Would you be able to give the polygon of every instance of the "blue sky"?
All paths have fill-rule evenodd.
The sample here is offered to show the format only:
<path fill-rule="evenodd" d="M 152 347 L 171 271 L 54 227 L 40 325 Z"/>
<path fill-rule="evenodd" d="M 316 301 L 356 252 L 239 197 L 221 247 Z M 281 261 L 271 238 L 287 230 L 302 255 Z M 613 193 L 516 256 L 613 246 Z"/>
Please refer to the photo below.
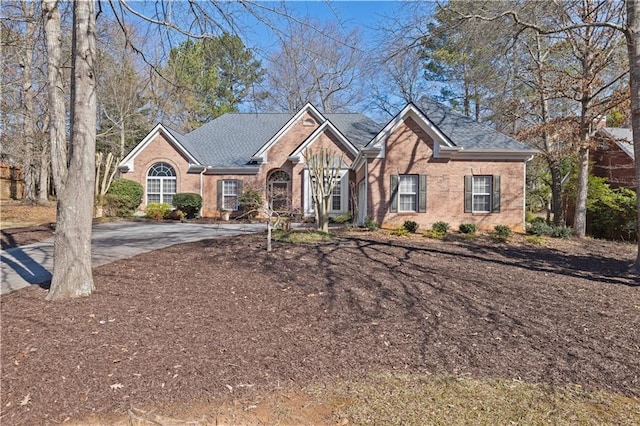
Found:
<path fill-rule="evenodd" d="M 376 29 L 388 23 L 387 17 L 401 13 L 404 3 L 400 1 L 286 1 L 285 4 L 290 14 L 304 22 L 310 18 L 315 19 L 323 23 L 332 22 L 343 27 L 347 30 L 358 28 L 366 41 L 373 41 L 376 36 Z M 275 48 L 278 38 L 265 25 L 256 25 L 242 32 L 241 36 L 249 47 L 256 48 L 263 51 Z M 281 3 L 271 2 L 264 2 L 264 4 L 276 7 Z"/>
<path fill-rule="evenodd" d="M 227 11 L 232 13 L 235 29 L 248 47 L 257 50 L 258 55 L 265 55 L 277 47 L 278 39 L 269 25 L 286 32 L 287 23 L 283 16 L 279 16 L 273 10 L 282 11 L 282 15 L 291 16 L 300 21 L 305 22 L 314 18 L 322 24 L 332 22 L 348 30 L 359 28 L 361 34 L 366 42 L 372 41 L 376 36 L 376 29 L 389 23 L 387 17 L 400 14 L 407 2 L 401 1 L 340 1 L 323 0 L 307 1 L 265 1 L 257 0 L 250 8 L 259 13 L 259 19 L 247 13 L 244 7 L 233 1 L 219 3 Z M 190 17 L 182 12 L 187 4 L 177 0 L 163 3 L 170 13 L 176 13 L 170 20 L 180 27 L 190 29 Z M 156 15 L 158 3 L 151 1 L 130 0 L 128 4 L 139 12 L 147 16 L 162 20 L 166 19 Z M 126 22 L 143 28 L 149 25 L 126 11 Z M 170 37 L 173 43 L 183 40 L 185 36 L 175 32 Z M 102 0 L 106 16 L 112 15 L 111 7 L 106 0 Z M 208 7 L 206 1 L 202 0 L 203 9 L 210 10 L 215 16 L 215 8 Z M 117 11 L 121 8 L 118 3 L 114 1 Z M 225 18 L 221 18 L 220 23 L 224 26 Z M 260 22 L 262 18 L 267 24 Z"/>

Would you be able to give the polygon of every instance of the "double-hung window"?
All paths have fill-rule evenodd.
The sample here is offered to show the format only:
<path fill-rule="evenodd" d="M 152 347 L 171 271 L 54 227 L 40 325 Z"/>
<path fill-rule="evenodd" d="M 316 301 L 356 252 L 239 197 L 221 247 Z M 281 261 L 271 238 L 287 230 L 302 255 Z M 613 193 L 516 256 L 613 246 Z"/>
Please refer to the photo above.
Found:
<path fill-rule="evenodd" d="M 218 204 L 219 210 L 237 211 L 239 206 L 238 201 L 240 195 L 242 191 L 242 180 L 218 180 Z"/>
<path fill-rule="evenodd" d="M 336 212 L 342 212 L 342 179 L 336 181 L 332 191 L 331 207 L 331 211 Z"/>
<path fill-rule="evenodd" d="M 238 180 L 225 180 L 223 184 L 223 209 L 228 210 L 234 211 L 238 209 Z"/>
<path fill-rule="evenodd" d="M 491 196 L 492 176 L 473 176 L 473 199 L 472 206 L 473 212 L 487 213 L 491 211 Z"/>
<path fill-rule="evenodd" d="M 398 212 L 417 212 L 417 199 L 418 175 L 399 175 L 398 193 L 399 203 Z"/>
<path fill-rule="evenodd" d="M 391 175 L 391 188 L 390 211 L 400 213 L 421 213 L 426 212 L 427 204 L 427 175 L 408 175 Z"/>
<path fill-rule="evenodd" d="M 465 212 L 472 213 L 496 213 L 500 211 L 500 176 L 494 175 L 471 175 L 465 177 Z"/>

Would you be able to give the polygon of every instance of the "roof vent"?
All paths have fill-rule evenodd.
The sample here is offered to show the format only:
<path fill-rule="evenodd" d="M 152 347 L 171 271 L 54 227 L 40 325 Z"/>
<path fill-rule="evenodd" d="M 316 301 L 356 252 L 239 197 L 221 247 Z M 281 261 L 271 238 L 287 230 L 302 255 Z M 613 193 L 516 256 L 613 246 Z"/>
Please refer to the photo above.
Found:
<path fill-rule="evenodd" d="M 314 126 L 316 123 L 314 119 L 310 118 L 306 118 L 305 120 L 304 118 L 303 125 L 306 126 Z"/>

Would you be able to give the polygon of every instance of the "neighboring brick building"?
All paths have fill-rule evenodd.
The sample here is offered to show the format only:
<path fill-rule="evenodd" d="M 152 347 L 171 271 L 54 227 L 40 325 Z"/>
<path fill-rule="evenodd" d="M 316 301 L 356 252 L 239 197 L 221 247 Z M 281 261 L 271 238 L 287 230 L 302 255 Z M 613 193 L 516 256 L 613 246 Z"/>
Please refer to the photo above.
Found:
<path fill-rule="evenodd" d="M 119 164 L 124 178 L 136 180 L 145 186 L 144 204 L 154 201 L 169 202 L 175 193 L 194 192 L 203 195 L 203 216 L 218 216 L 221 210 L 237 210 L 237 198 L 244 188 L 251 187 L 260 190 L 269 204 L 277 208 L 300 211 L 303 215 L 314 216 L 310 193 L 310 175 L 303 156 L 305 148 L 331 148 L 342 153 L 341 180 L 333 191 L 332 214 L 336 215 L 350 210 L 358 212 L 358 222 L 362 224 L 370 216 L 383 226 L 399 226 L 406 220 L 412 220 L 427 228 L 437 221 L 444 221 L 455 227 L 464 222 L 473 223 L 486 230 L 500 223 L 521 231 L 524 225 L 525 163 L 535 151 L 442 105 L 425 98 L 417 105 L 409 104 L 383 128 L 361 114 L 322 114 L 309 103 L 296 114 L 225 114 L 185 136 L 159 124 Z"/>
<path fill-rule="evenodd" d="M 632 130 L 629 128 L 615 128 L 605 127 L 600 129 L 595 133 L 596 147 L 591 151 L 592 167 L 592 173 L 596 176 L 607 178 L 607 183 L 613 188 L 617 188 L 622 187 L 634 190 L 636 189 L 636 182 Z"/>
<path fill-rule="evenodd" d="M 14 166 L 8 163 L 0 162 L 0 200 L 20 200 L 23 198 L 24 184 L 22 177 L 22 166 Z"/>

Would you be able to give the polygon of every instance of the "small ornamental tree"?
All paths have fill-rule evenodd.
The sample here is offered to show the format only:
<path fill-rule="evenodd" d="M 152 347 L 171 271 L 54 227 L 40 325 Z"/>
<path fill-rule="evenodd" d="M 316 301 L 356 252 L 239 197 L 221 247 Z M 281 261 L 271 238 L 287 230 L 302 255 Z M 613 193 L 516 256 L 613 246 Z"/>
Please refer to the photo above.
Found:
<path fill-rule="evenodd" d="M 304 156 L 308 167 L 310 182 L 312 199 L 315 213 L 316 229 L 323 232 L 327 233 L 329 224 L 329 216 L 333 191 L 334 187 L 339 183 L 344 157 L 342 154 L 338 155 L 332 150 L 322 148 L 318 150 L 306 149 Z"/>
<path fill-rule="evenodd" d="M 96 155 L 96 162 L 95 166 L 96 170 L 95 187 L 95 204 L 94 217 L 99 218 L 103 217 L 103 213 L 106 195 L 112 183 L 117 171 L 117 166 L 119 159 L 115 158 L 111 152 L 107 153 L 106 158 L 102 152 L 98 152 Z"/>
<path fill-rule="evenodd" d="M 251 220 L 256 218 L 258 214 L 262 211 L 264 207 L 264 203 L 261 191 L 257 189 L 253 188 L 246 188 L 240 196 L 238 202 L 243 217 Z"/>

